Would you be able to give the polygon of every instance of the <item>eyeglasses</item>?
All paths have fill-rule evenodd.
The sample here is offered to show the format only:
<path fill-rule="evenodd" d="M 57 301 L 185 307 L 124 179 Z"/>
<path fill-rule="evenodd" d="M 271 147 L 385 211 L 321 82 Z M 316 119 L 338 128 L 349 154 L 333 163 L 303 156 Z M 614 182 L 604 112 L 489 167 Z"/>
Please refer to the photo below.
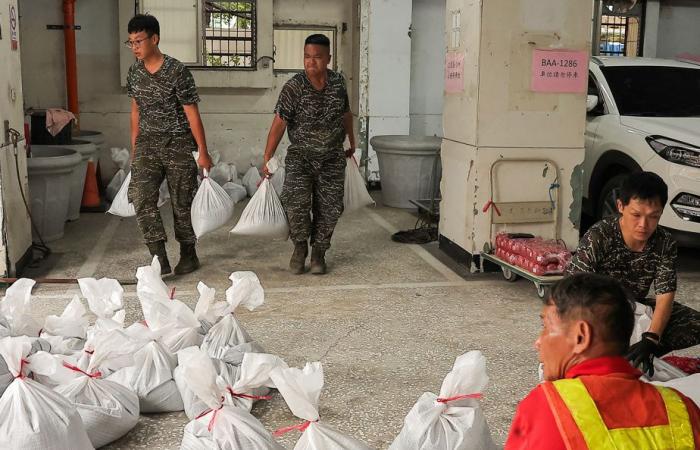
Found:
<path fill-rule="evenodd" d="M 137 48 L 141 46 L 141 43 L 151 38 L 151 36 L 149 36 L 149 37 L 137 40 L 131 41 L 133 40 L 128 40 L 124 41 L 124 45 L 129 48 Z"/>

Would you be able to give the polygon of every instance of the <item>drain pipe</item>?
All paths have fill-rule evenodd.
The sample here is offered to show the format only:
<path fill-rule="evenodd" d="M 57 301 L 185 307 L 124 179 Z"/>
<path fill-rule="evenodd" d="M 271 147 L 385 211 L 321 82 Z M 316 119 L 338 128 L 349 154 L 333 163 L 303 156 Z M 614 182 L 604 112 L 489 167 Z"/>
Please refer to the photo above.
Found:
<path fill-rule="evenodd" d="M 77 71 L 76 45 L 75 30 L 75 4 L 76 0 L 63 0 L 64 28 L 65 56 L 66 83 L 67 91 L 68 109 L 75 115 L 78 129 L 80 122 L 79 117 L 78 94 Z"/>

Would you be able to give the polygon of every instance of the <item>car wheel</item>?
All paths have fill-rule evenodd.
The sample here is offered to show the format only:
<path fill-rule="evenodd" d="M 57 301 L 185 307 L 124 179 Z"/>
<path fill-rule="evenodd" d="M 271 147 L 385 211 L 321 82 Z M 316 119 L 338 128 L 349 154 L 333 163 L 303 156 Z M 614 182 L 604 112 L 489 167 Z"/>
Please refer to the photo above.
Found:
<path fill-rule="evenodd" d="M 597 221 L 598 220 L 618 214 L 617 204 L 617 200 L 619 197 L 619 191 L 625 178 L 626 178 L 627 174 L 620 174 L 610 179 L 603 187 L 599 196 L 597 205 L 596 214 Z"/>

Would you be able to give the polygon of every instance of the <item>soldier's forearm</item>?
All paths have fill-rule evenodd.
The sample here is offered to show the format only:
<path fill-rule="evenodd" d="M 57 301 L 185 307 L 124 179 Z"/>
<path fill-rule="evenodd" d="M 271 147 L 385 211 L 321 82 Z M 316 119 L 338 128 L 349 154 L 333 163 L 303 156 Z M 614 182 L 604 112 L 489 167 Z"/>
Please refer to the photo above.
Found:
<path fill-rule="evenodd" d="M 198 109 L 198 105 L 196 103 L 188 105 L 182 105 L 190 126 L 191 131 L 196 142 L 199 152 L 208 153 L 204 129 L 200 114 Z"/>
<path fill-rule="evenodd" d="M 273 121 L 269 131 L 264 154 L 264 161 L 267 162 L 273 157 L 286 129 L 286 124 L 277 114 Z"/>
<path fill-rule="evenodd" d="M 132 98 L 131 109 L 131 115 L 130 119 L 131 129 L 131 149 L 132 161 L 135 156 L 136 144 L 136 140 L 139 133 L 139 129 L 138 125 L 139 119 L 139 114 L 138 107 L 136 101 Z"/>
<path fill-rule="evenodd" d="M 352 113 L 346 112 L 343 118 L 344 128 L 349 140 L 350 147 L 355 150 L 356 144 L 353 127 L 353 118 Z"/>
<path fill-rule="evenodd" d="M 658 334 L 661 337 L 667 325 L 671 315 L 675 295 L 675 291 L 671 293 L 663 294 L 656 296 L 656 306 L 655 306 L 651 324 L 648 331 Z"/>

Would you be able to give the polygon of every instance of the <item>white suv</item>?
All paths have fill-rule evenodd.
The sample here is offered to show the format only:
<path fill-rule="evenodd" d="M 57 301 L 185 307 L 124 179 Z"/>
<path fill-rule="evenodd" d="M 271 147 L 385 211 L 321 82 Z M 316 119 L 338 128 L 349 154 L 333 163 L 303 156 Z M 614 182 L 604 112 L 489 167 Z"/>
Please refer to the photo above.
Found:
<path fill-rule="evenodd" d="M 700 65 L 660 59 L 613 57 L 593 57 L 590 64 L 585 141 L 584 180 L 584 212 L 596 220 L 616 212 L 615 202 L 617 191 L 626 173 L 642 170 L 657 173 L 665 180 L 669 189 L 669 200 L 660 223 L 671 231 L 681 246 L 700 247 Z"/>

